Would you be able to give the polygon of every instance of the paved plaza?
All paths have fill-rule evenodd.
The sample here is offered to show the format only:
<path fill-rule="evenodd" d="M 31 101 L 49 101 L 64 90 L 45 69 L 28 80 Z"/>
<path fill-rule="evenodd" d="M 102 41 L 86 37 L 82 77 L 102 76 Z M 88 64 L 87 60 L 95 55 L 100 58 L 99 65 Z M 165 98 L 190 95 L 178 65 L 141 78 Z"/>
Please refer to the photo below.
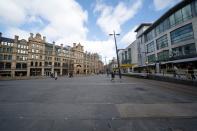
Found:
<path fill-rule="evenodd" d="M 66 77 L 62 77 L 57 80 L 49 78 L 44 79 L 24 80 L 0 81 L 0 131 L 197 131 L 197 89 L 194 87 L 158 81 L 125 77 L 121 81 L 117 78 L 113 81 L 105 75 L 94 75 L 90 76 L 81 76 L 70 78 Z"/>

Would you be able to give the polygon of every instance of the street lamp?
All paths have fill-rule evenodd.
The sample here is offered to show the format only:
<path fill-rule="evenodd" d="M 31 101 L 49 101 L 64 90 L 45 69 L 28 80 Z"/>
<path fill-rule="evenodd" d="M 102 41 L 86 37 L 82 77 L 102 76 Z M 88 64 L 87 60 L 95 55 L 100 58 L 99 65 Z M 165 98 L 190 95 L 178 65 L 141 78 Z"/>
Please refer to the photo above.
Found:
<path fill-rule="evenodd" d="M 119 59 L 117 46 L 116 39 L 116 35 L 120 35 L 121 34 L 116 34 L 114 30 L 113 33 L 114 34 L 109 34 L 111 37 L 113 35 L 115 43 L 116 50 L 117 60 L 118 64 L 119 76 L 120 80 L 121 79 L 121 75 L 120 66 Z"/>

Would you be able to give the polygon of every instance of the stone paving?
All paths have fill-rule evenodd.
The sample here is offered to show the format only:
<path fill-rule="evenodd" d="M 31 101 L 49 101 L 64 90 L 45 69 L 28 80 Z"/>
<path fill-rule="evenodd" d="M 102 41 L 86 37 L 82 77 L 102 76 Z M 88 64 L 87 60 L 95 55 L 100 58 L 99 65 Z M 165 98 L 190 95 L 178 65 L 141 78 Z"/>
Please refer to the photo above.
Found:
<path fill-rule="evenodd" d="M 189 86 L 149 80 L 125 77 L 121 81 L 117 78 L 112 82 L 109 77 L 102 75 L 94 75 L 92 76 L 83 76 L 71 78 L 63 77 L 59 78 L 56 80 L 50 78 L 31 80 L 22 80 L 0 81 L 0 131 L 197 131 L 197 89 Z"/>

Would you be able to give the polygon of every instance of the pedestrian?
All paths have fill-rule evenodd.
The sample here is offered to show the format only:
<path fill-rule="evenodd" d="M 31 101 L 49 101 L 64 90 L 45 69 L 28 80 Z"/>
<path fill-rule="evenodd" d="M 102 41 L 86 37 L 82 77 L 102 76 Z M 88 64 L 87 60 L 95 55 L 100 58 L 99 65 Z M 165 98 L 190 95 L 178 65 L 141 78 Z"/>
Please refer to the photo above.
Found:
<path fill-rule="evenodd" d="M 177 66 L 174 66 L 174 71 L 173 69 L 174 73 L 174 77 L 178 76 L 179 79 L 180 77 L 179 70 Z"/>
<path fill-rule="evenodd" d="M 57 72 L 55 72 L 55 80 L 57 80 Z"/>
<path fill-rule="evenodd" d="M 111 81 L 113 81 L 115 77 L 115 74 L 113 70 L 111 73 Z"/>
<path fill-rule="evenodd" d="M 189 74 L 191 79 L 194 80 L 195 80 L 194 70 L 192 65 L 189 65 L 188 68 L 188 74 Z"/>

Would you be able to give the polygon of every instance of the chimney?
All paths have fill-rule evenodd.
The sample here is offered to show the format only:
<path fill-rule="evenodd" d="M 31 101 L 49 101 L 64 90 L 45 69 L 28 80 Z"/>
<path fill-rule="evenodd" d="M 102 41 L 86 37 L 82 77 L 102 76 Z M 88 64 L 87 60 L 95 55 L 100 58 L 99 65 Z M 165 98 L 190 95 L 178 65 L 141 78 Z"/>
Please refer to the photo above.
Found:
<path fill-rule="evenodd" d="M 53 41 L 54 46 L 55 45 L 55 41 Z"/>
<path fill-rule="evenodd" d="M 18 42 L 19 36 L 15 35 L 15 40 L 17 40 Z"/>
<path fill-rule="evenodd" d="M 2 37 L 2 32 L 0 32 L 0 37 Z"/>
<path fill-rule="evenodd" d="M 61 47 L 63 47 L 63 44 L 61 44 Z"/>
<path fill-rule="evenodd" d="M 33 38 L 33 33 L 30 33 L 30 38 Z"/>
<path fill-rule="evenodd" d="M 45 42 L 46 41 L 46 37 L 44 35 L 43 37 L 43 41 Z"/>
<path fill-rule="evenodd" d="M 73 47 L 76 47 L 76 43 L 73 43 Z"/>

